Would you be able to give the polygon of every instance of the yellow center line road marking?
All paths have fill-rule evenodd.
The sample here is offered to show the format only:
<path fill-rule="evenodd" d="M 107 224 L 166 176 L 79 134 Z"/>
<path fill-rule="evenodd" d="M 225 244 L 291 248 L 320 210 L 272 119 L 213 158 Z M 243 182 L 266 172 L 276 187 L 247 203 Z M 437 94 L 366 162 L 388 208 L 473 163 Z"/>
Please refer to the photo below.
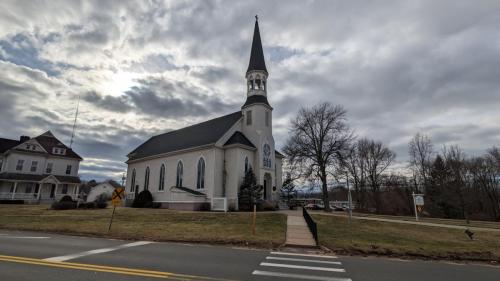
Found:
<path fill-rule="evenodd" d="M 231 281 L 226 279 L 208 277 L 192 275 L 180 274 L 175 273 L 140 269 L 129 268 L 88 264 L 67 262 L 51 261 L 40 259 L 21 257 L 0 255 L 0 261 L 20 263 L 54 267 L 101 272 L 148 277 L 160 278 L 178 280 L 218 280 Z"/>

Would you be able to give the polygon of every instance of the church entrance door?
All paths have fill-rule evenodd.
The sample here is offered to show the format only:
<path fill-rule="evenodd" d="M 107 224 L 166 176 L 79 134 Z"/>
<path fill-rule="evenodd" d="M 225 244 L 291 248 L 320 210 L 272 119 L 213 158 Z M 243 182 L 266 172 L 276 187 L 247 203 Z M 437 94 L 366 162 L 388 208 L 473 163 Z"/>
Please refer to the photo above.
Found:
<path fill-rule="evenodd" d="M 270 174 L 268 173 L 266 173 L 264 177 L 264 199 L 267 200 L 271 200 L 272 198 L 271 185 L 272 187 L 272 178 Z"/>

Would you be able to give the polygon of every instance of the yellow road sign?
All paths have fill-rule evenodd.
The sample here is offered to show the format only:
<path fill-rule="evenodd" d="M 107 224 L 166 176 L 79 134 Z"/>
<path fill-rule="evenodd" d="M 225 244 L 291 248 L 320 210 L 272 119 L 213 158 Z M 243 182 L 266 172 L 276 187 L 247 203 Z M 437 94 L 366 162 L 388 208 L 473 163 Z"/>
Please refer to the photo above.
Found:
<path fill-rule="evenodd" d="M 117 188 L 113 191 L 112 198 L 112 203 L 114 206 L 118 206 L 121 205 L 122 199 L 123 199 L 125 195 L 124 192 L 124 188 Z"/>

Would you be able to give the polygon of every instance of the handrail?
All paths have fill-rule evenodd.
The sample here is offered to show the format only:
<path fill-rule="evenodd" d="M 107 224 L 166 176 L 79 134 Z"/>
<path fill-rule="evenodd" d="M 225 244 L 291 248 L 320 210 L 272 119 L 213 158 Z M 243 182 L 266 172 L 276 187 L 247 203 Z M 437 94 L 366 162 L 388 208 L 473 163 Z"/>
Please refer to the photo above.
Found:
<path fill-rule="evenodd" d="M 303 207 L 303 216 L 308 226 L 308 227 L 312 234 L 315 240 L 317 246 L 319 244 L 318 240 L 317 225 L 307 211 L 305 207 Z"/>

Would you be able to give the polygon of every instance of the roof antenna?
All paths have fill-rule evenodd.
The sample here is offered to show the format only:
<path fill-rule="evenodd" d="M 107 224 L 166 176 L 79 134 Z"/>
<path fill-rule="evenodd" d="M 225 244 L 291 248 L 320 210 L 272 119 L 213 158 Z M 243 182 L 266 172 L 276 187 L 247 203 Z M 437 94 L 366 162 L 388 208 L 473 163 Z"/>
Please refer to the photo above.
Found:
<path fill-rule="evenodd" d="M 79 105 L 80 95 L 78 95 L 78 98 L 76 110 L 72 132 L 70 143 L 70 148 L 72 148 L 76 126 L 77 119 L 79 110 Z"/>

